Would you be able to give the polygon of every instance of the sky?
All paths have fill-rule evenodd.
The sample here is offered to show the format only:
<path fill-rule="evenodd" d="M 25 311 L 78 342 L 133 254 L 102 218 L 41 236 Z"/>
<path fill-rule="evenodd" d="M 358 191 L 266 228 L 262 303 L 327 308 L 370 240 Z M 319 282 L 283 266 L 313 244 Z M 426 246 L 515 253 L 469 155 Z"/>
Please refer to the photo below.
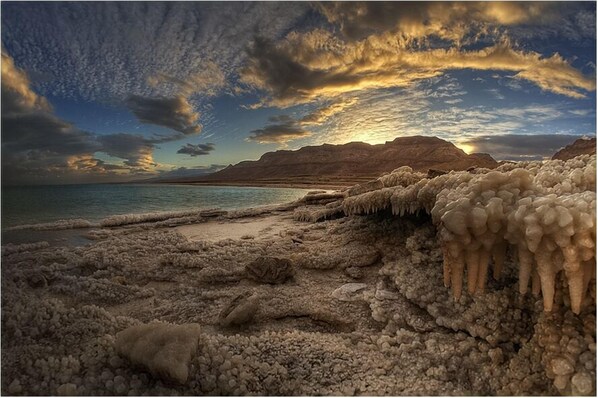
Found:
<path fill-rule="evenodd" d="M 265 152 L 327 143 L 340 144 L 355 141 L 380 144 L 400 136 L 427 135 L 449 140 L 468 153 L 485 152 L 500 160 L 544 159 L 581 136 L 596 136 L 596 2 L 106 2 L 5 2 L 1 2 L 2 78 L 2 184 L 51 184 L 125 181 L 160 176 L 210 172 L 240 161 L 257 159 Z"/>

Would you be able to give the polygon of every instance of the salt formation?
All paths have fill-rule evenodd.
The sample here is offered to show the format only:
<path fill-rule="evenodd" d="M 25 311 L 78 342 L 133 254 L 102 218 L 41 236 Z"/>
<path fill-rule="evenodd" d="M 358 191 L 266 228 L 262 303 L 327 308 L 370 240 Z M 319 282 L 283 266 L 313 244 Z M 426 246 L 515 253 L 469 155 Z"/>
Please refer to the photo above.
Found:
<path fill-rule="evenodd" d="M 584 157 L 568 162 L 531 162 L 501 165 L 496 171 L 480 169 L 429 176 L 403 168 L 380 179 L 333 195 L 310 194 L 311 200 L 254 209 L 237 210 L 213 217 L 193 215 L 105 227 L 86 232 L 93 240 L 82 246 L 59 246 L 42 243 L 3 246 L 2 256 L 1 394 L 109 396 L 234 395 L 596 395 L 596 346 L 595 285 L 584 270 L 588 242 L 595 239 L 592 231 L 588 238 L 584 215 L 594 213 L 594 158 Z M 178 368 L 165 378 L 163 371 L 152 371 L 150 358 L 134 363 L 124 352 L 122 336 L 139 330 L 160 325 L 177 330 L 198 323 L 188 332 L 190 350 L 167 366 Z M 277 224 L 279 231 L 250 239 L 226 237 L 206 240 L 184 234 L 188 222 L 226 230 L 243 221 Z M 293 280 L 278 284 L 260 283 L 247 279 L 246 266 L 260 257 L 289 258 L 293 263 Z M 460 300 L 454 301 L 442 271 L 448 246 L 462 245 L 464 280 Z M 539 269 L 549 263 L 541 256 L 550 250 L 555 273 L 551 312 L 545 312 Z M 329 206 L 371 215 L 324 218 L 319 222 L 297 222 L 295 209 L 316 214 Z M 575 254 L 579 255 L 584 284 L 589 285 L 576 315 L 570 291 L 577 277 Z M 537 294 L 519 295 L 520 247 L 526 246 L 520 257 L 532 265 L 527 287 Z M 475 244 L 490 257 L 487 273 L 497 275 L 480 282 L 480 259 L 466 249 Z M 171 342 L 172 333 L 162 335 L 144 347 L 153 352 Z M 448 268 L 448 284 L 459 275 Z M 568 240 L 561 240 L 560 231 L 573 232 Z M 465 227 L 460 230 L 453 220 L 463 219 Z M 566 225 L 557 229 L 561 211 Z M 472 268 L 472 283 L 468 284 L 468 268 Z M 454 213 L 468 208 L 464 217 Z M 562 251 L 575 245 L 577 252 Z M 538 242 L 537 225 L 543 232 Z"/>
<path fill-rule="evenodd" d="M 188 368 L 191 356 L 197 348 L 200 330 L 200 326 L 196 324 L 176 325 L 161 323 L 151 323 L 130 327 L 116 334 L 115 346 L 118 353 L 131 361 L 132 363 L 146 367 L 152 374 L 182 383 L 186 382 L 188 377 Z"/>
<path fill-rule="evenodd" d="M 249 278 L 261 283 L 277 284 L 284 283 L 287 279 L 292 278 L 293 272 L 293 266 L 290 260 L 286 258 L 271 257 L 265 256 L 261 256 L 245 266 L 245 270 L 246 274 Z"/>
<path fill-rule="evenodd" d="M 569 300 L 573 312 L 579 314 L 591 280 L 595 279 L 596 173 L 596 156 L 583 155 L 567 161 L 525 162 L 500 166 L 495 170 L 482 169 L 469 172 L 452 172 L 429 179 L 405 166 L 378 179 L 379 184 L 369 184 L 375 190 L 348 197 L 343 204 L 346 214 L 367 214 L 388 209 L 397 215 L 412 214 L 422 211 L 429 213 L 437 226 L 444 259 L 443 272 L 444 285 L 451 286 L 456 301 L 462 296 L 464 272 L 469 294 L 483 293 L 486 287 L 490 262 L 494 279 L 500 278 L 503 269 L 507 249 L 511 244 L 518 257 L 519 267 L 519 292 L 525 295 L 531 279 L 534 293 L 542 292 L 545 310 L 550 311 L 553 307 L 556 275 L 562 270 L 568 280 Z"/>

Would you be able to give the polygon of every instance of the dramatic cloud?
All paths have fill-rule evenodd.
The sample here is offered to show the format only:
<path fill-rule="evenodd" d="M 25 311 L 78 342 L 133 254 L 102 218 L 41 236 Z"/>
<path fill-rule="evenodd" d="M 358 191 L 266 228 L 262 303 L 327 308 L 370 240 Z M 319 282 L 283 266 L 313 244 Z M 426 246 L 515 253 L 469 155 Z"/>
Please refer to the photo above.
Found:
<path fill-rule="evenodd" d="M 139 135 L 120 133 L 118 134 L 113 134 L 98 136 L 98 140 L 102 146 L 101 151 L 111 156 L 123 159 L 125 159 L 124 164 L 138 170 L 143 170 L 148 171 L 153 169 L 157 164 L 153 159 L 154 146 L 155 142 Z"/>
<path fill-rule="evenodd" d="M 126 104 L 136 117 L 143 123 L 153 124 L 173 129 L 186 135 L 197 134 L 201 132 L 202 126 L 198 123 L 199 115 L 184 96 L 179 96 L 170 98 L 162 97 L 157 97 L 153 98 L 134 95 L 127 97 Z"/>
<path fill-rule="evenodd" d="M 78 167 L 82 165 L 72 160 L 82 157 L 90 157 L 99 147 L 90 133 L 83 131 L 58 118 L 52 113 L 50 105 L 44 97 L 39 96 L 31 89 L 29 80 L 25 72 L 16 67 L 11 57 L 2 50 L 2 82 L 1 86 L 2 108 L 2 171 L 3 183 L 22 183 L 21 177 L 34 178 L 67 169 L 72 165 Z M 93 168 L 98 172 L 107 172 L 101 163 L 88 163 L 86 169 Z"/>
<path fill-rule="evenodd" d="M 532 82 L 545 90 L 575 98 L 585 98 L 584 91 L 594 91 L 596 85 L 594 77 L 585 76 L 557 54 L 544 58 L 539 53 L 516 50 L 508 40 L 477 50 L 466 51 L 454 47 L 446 49 L 411 50 L 404 47 L 390 34 L 371 36 L 364 40 L 350 43 L 341 42 L 328 31 L 316 30 L 305 34 L 292 33 L 279 43 L 258 37 L 248 52 L 249 58 L 247 66 L 241 72 L 242 80 L 247 84 L 264 91 L 269 95 L 264 104 L 282 107 L 309 102 L 319 98 L 332 98 L 350 92 L 393 87 L 407 87 L 418 81 L 441 75 L 447 71 L 463 69 L 508 71 L 515 73 L 514 77 Z"/>
<path fill-rule="evenodd" d="M 485 152 L 500 160 L 538 160 L 550 158 L 561 148 L 572 143 L 582 137 L 575 135 L 551 135 L 546 134 L 542 135 L 487 135 L 475 137 L 462 142 L 462 144 L 468 146 L 472 152 Z"/>
<path fill-rule="evenodd" d="M 308 2 L 111 2 L 31 2 L 27 3 L 2 3 L 2 42 L 10 46 L 7 51 L 30 70 L 52 78 L 38 82 L 36 87 L 41 94 L 88 100 L 116 101 L 132 93 L 148 97 L 160 96 L 172 97 L 178 94 L 180 88 L 176 85 L 147 85 L 148 78 L 159 74 L 187 82 L 192 81 L 196 75 L 205 75 L 206 65 L 213 62 L 227 78 L 234 74 L 243 61 L 245 47 L 255 33 L 270 37 L 278 37 L 289 29 L 290 25 L 310 9 Z"/>
<path fill-rule="evenodd" d="M 340 25 L 342 33 L 350 39 L 362 39 L 372 34 L 390 31 L 406 39 L 420 39 L 431 36 L 453 41 L 460 41 L 474 29 L 485 32 L 489 30 L 490 25 L 510 25 L 527 23 L 538 24 L 553 22 L 563 11 L 567 11 L 567 6 L 555 3 L 521 2 L 322 2 L 316 6 L 331 23 Z"/>
<path fill-rule="evenodd" d="M 198 145 L 188 143 L 182 147 L 176 152 L 179 154 L 186 154 L 192 156 L 192 157 L 211 154 L 209 153 L 215 149 L 215 145 L 211 143 L 203 144 L 196 144 Z"/>
<path fill-rule="evenodd" d="M 47 100 L 33 91 L 29 79 L 24 71 L 16 67 L 12 58 L 3 51 L 2 56 L 2 161 L 3 183 L 80 181 L 84 178 L 95 180 L 103 178 L 120 179 L 140 173 L 153 172 L 158 164 L 152 159 L 156 144 L 175 140 L 184 134 L 147 138 L 142 136 L 122 133 L 116 134 L 98 135 L 79 129 L 70 123 L 59 118 L 54 114 Z M 96 157 L 95 153 L 103 153 L 123 160 L 123 164 L 109 164 Z M 185 106 L 178 107 L 187 110 Z"/>
<path fill-rule="evenodd" d="M 253 141 L 262 144 L 284 144 L 289 141 L 311 136 L 311 133 L 303 129 L 296 120 L 287 115 L 283 115 L 269 118 L 271 124 L 263 128 L 251 131 L 251 135 L 248 138 L 249 141 Z"/>
<path fill-rule="evenodd" d="M 15 66 L 11 57 L 2 48 L 1 53 L 2 101 L 1 111 L 3 115 L 18 113 L 25 113 L 33 111 L 50 111 L 51 107 L 45 98 L 39 96 L 30 89 L 30 82 L 26 74 Z"/>

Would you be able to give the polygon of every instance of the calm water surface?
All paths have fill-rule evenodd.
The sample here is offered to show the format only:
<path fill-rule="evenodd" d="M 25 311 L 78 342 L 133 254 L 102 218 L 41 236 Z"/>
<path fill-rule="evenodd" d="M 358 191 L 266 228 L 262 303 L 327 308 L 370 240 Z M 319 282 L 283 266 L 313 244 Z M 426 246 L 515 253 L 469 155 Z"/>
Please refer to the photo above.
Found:
<path fill-rule="evenodd" d="M 283 203 L 295 200 L 305 195 L 308 189 L 282 188 L 224 187 L 154 184 L 87 184 L 81 185 L 3 187 L 1 192 L 2 212 L 2 229 L 17 225 L 43 223 L 64 219 L 81 218 L 94 222 L 111 215 L 199 209 L 219 208 L 228 210 L 232 209 Z"/>

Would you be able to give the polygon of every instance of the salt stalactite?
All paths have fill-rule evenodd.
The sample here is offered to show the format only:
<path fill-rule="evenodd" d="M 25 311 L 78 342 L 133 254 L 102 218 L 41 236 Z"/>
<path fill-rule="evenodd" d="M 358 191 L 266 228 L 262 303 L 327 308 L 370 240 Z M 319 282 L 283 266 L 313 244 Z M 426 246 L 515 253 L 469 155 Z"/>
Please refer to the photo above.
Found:
<path fill-rule="evenodd" d="M 394 215 L 416 214 L 421 211 L 429 213 L 437 227 L 444 257 L 443 278 L 446 287 L 450 285 L 455 299 L 459 300 L 462 294 L 464 273 L 466 272 L 466 289 L 469 294 L 484 293 L 490 267 L 493 279 L 499 279 L 504 266 L 506 252 L 509 244 L 515 247 L 519 264 L 519 292 L 525 295 L 531 282 L 533 295 L 542 293 L 545 311 L 551 311 L 553 306 L 556 275 L 563 271 L 568 282 L 569 298 L 572 311 L 579 314 L 590 280 L 595 279 L 596 173 L 596 155 L 582 155 L 570 160 L 536 161 L 503 164 L 494 170 L 478 169 L 468 172 L 452 172 L 429 179 L 407 167 L 402 167 L 380 178 L 378 184 L 368 184 L 373 190 L 346 198 L 342 205 L 346 214 L 368 214 L 391 208 Z"/>

